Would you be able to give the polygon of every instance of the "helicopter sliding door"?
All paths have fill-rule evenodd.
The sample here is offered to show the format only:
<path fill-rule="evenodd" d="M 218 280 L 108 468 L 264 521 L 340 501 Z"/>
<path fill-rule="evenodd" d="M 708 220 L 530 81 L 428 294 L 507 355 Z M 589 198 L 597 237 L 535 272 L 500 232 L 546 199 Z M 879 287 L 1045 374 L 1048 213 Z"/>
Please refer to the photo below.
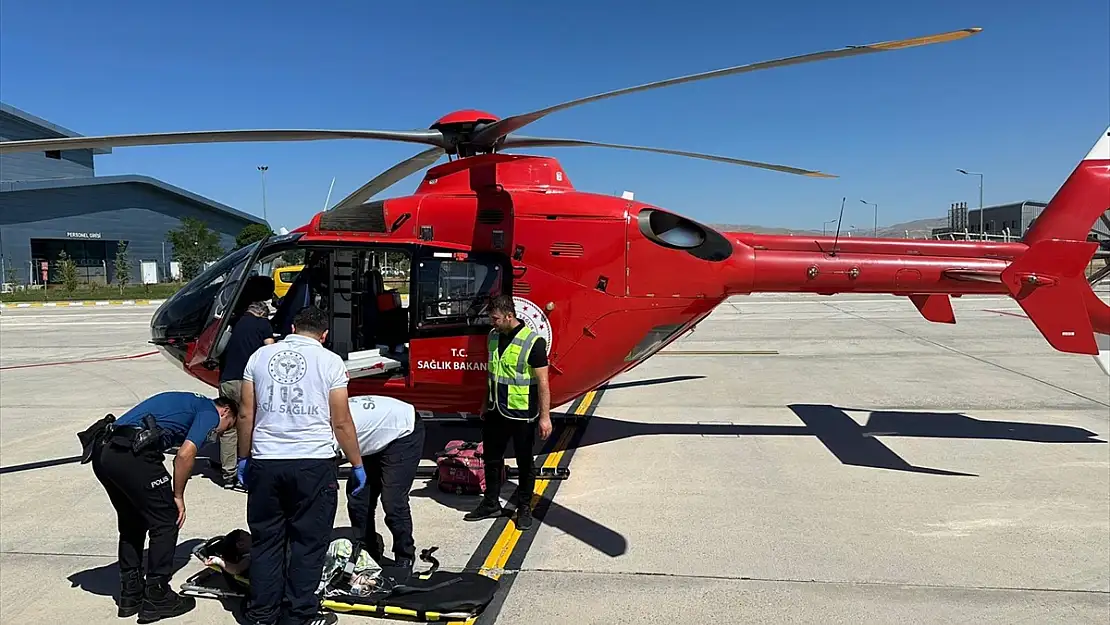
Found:
<path fill-rule="evenodd" d="M 487 337 L 491 327 L 488 314 L 488 298 L 510 291 L 511 273 L 507 257 L 500 254 L 470 253 L 422 248 L 413 262 L 413 292 L 411 301 L 414 323 L 409 358 L 412 385 L 422 404 L 434 407 L 436 411 L 477 413 L 481 406 L 486 387 Z"/>

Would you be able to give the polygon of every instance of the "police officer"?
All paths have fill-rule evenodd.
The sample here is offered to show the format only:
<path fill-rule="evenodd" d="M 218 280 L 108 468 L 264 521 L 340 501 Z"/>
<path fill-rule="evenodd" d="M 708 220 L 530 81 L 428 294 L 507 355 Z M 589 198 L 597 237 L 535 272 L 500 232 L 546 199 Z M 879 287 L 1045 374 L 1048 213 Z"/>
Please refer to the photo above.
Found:
<path fill-rule="evenodd" d="M 422 455 L 425 437 L 425 426 L 412 404 L 386 396 L 371 395 L 350 398 L 349 405 L 356 430 L 363 465 L 367 472 L 367 487 L 361 495 L 353 494 L 354 485 L 348 481 L 347 490 L 348 499 L 347 508 L 352 527 L 362 532 L 361 541 L 377 562 L 383 555 L 378 545 L 375 524 L 375 507 L 380 496 L 385 516 L 385 522 L 392 535 L 395 566 L 411 572 L 415 556 L 415 546 L 409 496 Z"/>
<path fill-rule="evenodd" d="M 315 307 L 304 308 L 293 317 L 291 334 L 280 341 L 260 348 L 249 357 L 243 374 L 241 419 L 238 430 L 239 453 L 238 474 L 247 491 L 247 521 L 252 537 L 250 556 L 250 593 L 246 616 L 251 623 L 277 624 L 284 599 L 292 622 L 335 623 L 338 619 L 334 613 L 319 614 L 318 589 L 338 502 L 338 479 L 333 442 L 337 443 L 352 464 L 353 494 L 358 495 L 367 481 L 347 400 L 348 371 L 341 357 L 322 346 L 328 332 L 327 314 Z"/>
<path fill-rule="evenodd" d="M 538 424 L 540 438 L 546 440 L 552 431 L 546 341 L 516 318 L 512 297 L 504 294 L 492 298 L 488 307 L 493 327 L 488 338 L 488 390 L 482 408 L 485 473 L 487 489 L 479 505 L 463 518 L 472 521 L 501 515 L 503 511 L 499 501 L 499 487 L 504 455 L 509 439 L 513 441 L 519 473 L 517 493 L 516 524 L 520 530 L 530 529 L 532 520 L 531 505 L 535 476 L 533 449 Z"/>
<path fill-rule="evenodd" d="M 169 586 L 179 530 L 187 517 L 184 499 L 185 487 L 192 472 L 198 448 L 236 425 L 237 408 L 228 398 L 212 399 L 192 392 L 162 392 L 142 401 L 115 421 L 91 457 L 92 470 L 105 489 L 116 512 L 119 535 L 118 553 L 121 585 L 118 613 L 121 618 L 137 614 L 141 623 L 184 614 L 195 606 L 194 598 L 178 596 Z M 172 480 L 164 465 L 164 452 L 177 446 Z M 150 539 L 145 578 L 140 564 L 147 533 Z"/>

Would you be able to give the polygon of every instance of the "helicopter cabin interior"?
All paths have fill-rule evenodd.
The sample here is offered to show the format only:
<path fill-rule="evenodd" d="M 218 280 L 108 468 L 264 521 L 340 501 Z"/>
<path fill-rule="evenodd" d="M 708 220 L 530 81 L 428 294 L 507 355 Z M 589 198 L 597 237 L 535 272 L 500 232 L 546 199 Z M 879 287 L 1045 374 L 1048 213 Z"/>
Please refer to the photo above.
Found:
<path fill-rule="evenodd" d="M 328 314 L 330 330 L 324 345 L 344 359 L 351 377 L 402 376 L 413 382 L 408 356 L 413 341 L 487 333 L 491 327 L 486 306 L 490 297 L 509 290 L 509 260 L 503 255 L 461 252 L 421 245 L 351 244 L 312 244 L 265 246 L 248 271 L 266 282 L 266 293 L 247 285 L 241 290 L 233 306 L 237 314 L 254 301 L 270 301 L 273 295 L 268 268 L 281 258 L 303 265 L 270 319 L 277 338 L 290 334 L 294 315 L 308 305 L 316 306 Z"/>

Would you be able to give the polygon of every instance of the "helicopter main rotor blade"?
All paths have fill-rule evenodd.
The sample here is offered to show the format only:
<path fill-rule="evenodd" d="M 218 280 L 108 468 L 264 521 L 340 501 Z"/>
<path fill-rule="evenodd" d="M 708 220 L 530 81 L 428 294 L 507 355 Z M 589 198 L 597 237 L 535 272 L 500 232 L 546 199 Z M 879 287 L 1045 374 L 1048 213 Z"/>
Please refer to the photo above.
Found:
<path fill-rule="evenodd" d="M 605 143 L 572 139 L 547 138 L 529 137 L 512 135 L 505 138 L 503 147 L 599 147 L 623 149 L 690 157 L 713 161 L 759 168 L 818 178 L 836 178 L 837 176 L 820 172 L 792 167 L 693 152 L 668 149 Z"/>
<path fill-rule="evenodd" d="M 236 142 L 297 141 L 340 139 L 373 139 L 428 144 L 444 148 L 447 144 L 441 132 L 436 130 L 391 131 L 366 130 L 217 130 L 213 131 L 193 131 L 44 139 L 13 141 L 0 141 L 0 154 L 38 151 L 65 150 L 201 143 Z"/>
<path fill-rule="evenodd" d="M 472 142 L 481 145 L 491 145 L 498 140 L 551 113 L 587 103 L 627 94 L 707 79 L 804 63 L 953 41 L 965 38 L 980 32 L 982 28 L 974 27 L 939 34 L 906 39 L 853 46 L 832 50 L 783 58 L 699 73 L 616 90 L 573 100 L 528 113 L 506 117 L 483 128 L 473 136 Z"/>
<path fill-rule="evenodd" d="M 341 209 L 359 205 L 365 202 L 375 195 L 410 175 L 428 167 L 434 164 L 444 153 L 443 149 L 436 147 L 417 154 L 410 158 L 400 162 L 380 174 L 352 193 L 328 210 Z"/>

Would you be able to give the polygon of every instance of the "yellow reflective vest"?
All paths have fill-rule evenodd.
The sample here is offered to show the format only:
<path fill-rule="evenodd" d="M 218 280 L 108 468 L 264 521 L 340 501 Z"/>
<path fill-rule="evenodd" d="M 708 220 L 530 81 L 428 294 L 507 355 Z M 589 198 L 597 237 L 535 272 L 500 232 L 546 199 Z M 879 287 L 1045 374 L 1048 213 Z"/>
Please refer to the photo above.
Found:
<path fill-rule="evenodd" d="M 503 353 L 499 353 L 499 332 L 495 329 L 491 331 L 488 337 L 488 384 L 489 390 L 488 401 L 489 407 L 508 419 L 525 420 L 534 419 L 538 413 L 538 406 L 531 404 L 531 389 L 537 382 L 532 367 L 528 365 L 529 356 L 538 336 L 523 323 Z"/>

